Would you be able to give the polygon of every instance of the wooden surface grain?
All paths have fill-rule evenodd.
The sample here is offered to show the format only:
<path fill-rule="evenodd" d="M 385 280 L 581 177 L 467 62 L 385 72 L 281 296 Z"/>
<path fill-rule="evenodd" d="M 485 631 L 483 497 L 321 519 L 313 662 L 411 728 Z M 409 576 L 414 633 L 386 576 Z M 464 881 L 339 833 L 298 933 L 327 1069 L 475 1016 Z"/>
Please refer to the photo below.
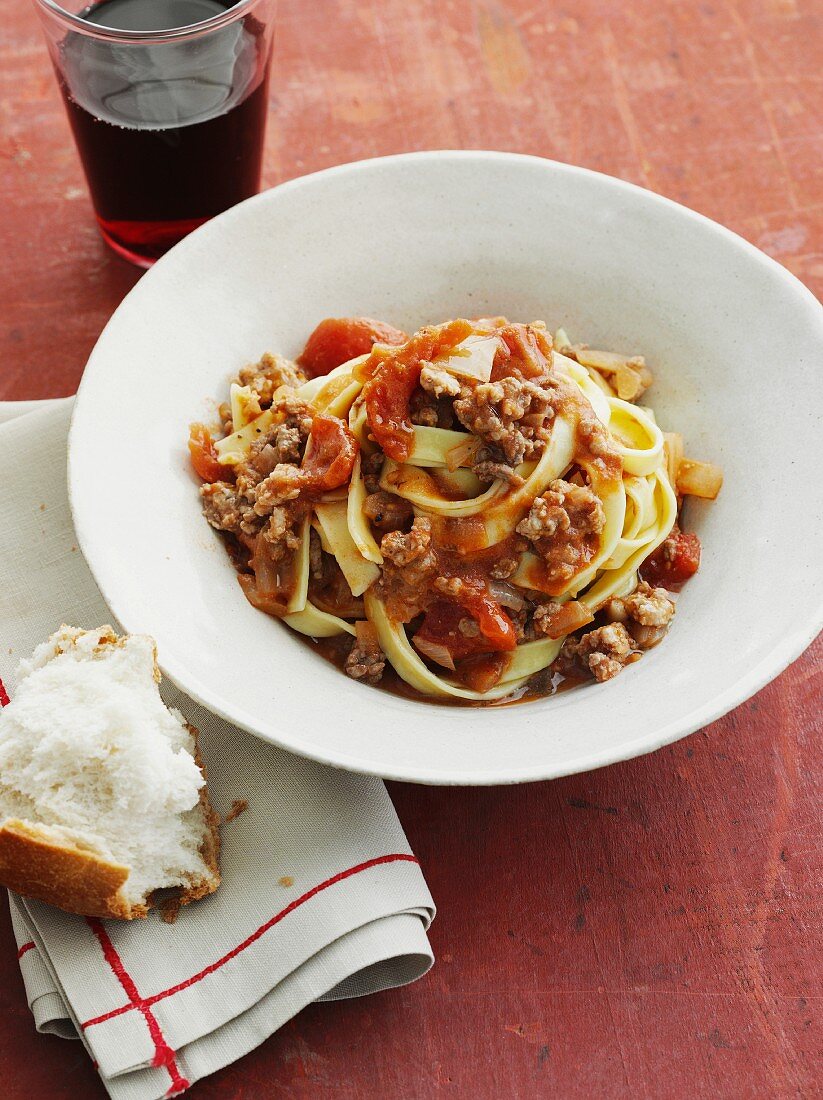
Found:
<path fill-rule="evenodd" d="M 823 645 L 819 642 L 757 697 L 697 735 L 650 756 L 581 776 L 514 789 L 448 790 L 392 785 L 392 795 L 440 908 L 431 936 L 438 963 L 429 977 L 409 988 L 360 1001 L 313 1006 L 245 1059 L 194 1088 L 199 1098 L 537 1097 L 809 1097 L 819 1095 L 823 1064 L 820 709 Z M 339 162 L 405 150 L 450 147 L 512 149 L 582 164 L 643 184 L 723 222 L 781 261 L 819 294 L 823 288 L 823 129 L 820 116 L 823 12 L 817 0 L 622 0 L 568 3 L 525 0 L 319 0 L 281 0 L 264 182 L 270 184 Z M 96 335 L 140 274 L 108 252 L 99 239 L 40 33 L 29 5 L 5 3 L 0 48 L 0 245 L 0 400 L 73 393 Z M 80 1045 L 36 1035 L 23 995 L 6 912 L 0 920 L 0 1094 L 13 1100 L 99 1098 L 105 1093 Z"/>

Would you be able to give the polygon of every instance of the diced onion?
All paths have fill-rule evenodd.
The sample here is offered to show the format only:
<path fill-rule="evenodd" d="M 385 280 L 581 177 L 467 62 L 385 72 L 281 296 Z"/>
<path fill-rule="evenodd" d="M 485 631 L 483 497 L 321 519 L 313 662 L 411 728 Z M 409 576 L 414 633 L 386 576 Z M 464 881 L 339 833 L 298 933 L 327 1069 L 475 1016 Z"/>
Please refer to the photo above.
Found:
<path fill-rule="evenodd" d="M 348 492 L 348 486 L 344 485 L 338 488 L 322 494 L 318 499 L 320 503 L 333 503 L 347 500 Z"/>
<path fill-rule="evenodd" d="M 561 606 L 551 615 L 548 628 L 545 635 L 552 639 L 557 640 L 590 623 L 594 617 L 589 608 L 577 601 L 569 601 Z"/>
<path fill-rule="evenodd" d="M 480 445 L 480 441 L 478 437 L 472 435 L 467 437 L 465 441 L 458 444 L 445 452 L 445 458 L 448 471 L 453 471 L 462 466 L 470 466 L 473 462 Z"/>
<path fill-rule="evenodd" d="M 717 497 L 723 482 L 723 475 L 721 467 L 708 463 L 700 462 L 684 458 L 680 463 L 677 470 L 676 485 L 678 493 L 712 500 Z"/>
<path fill-rule="evenodd" d="M 619 365 L 615 373 L 616 386 L 618 397 L 623 400 L 634 401 L 643 391 L 643 386 L 639 373 L 628 364 Z"/>
<path fill-rule="evenodd" d="M 572 349 L 578 362 L 585 366 L 594 368 L 604 373 L 613 374 L 621 367 L 632 364 L 631 357 L 614 352 L 589 348 L 584 345 L 573 345 Z"/>
<path fill-rule="evenodd" d="M 255 456 L 254 465 L 260 474 L 266 476 L 271 473 L 280 460 L 277 449 L 270 444 L 266 444 L 260 452 Z"/>
<path fill-rule="evenodd" d="M 515 587 L 509 583 L 492 579 L 489 583 L 489 592 L 500 605 L 517 611 L 522 610 L 526 605 L 525 599 L 520 595 Z"/>
<path fill-rule="evenodd" d="M 425 656 L 436 663 L 452 671 L 455 671 L 455 664 L 450 652 L 444 645 L 415 636 L 412 640 L 415 647 Z"/>
<path fill-rule="evenodd" d="M 683 436 L 679 433 L 664 433 L 664 443 L 668 478 L 671 485 L 675 487 L 680 466 L 684 456 Z"/>
<path fill-rule="evenodd" d="M 456 346 L 447 357 L 439 358 L 434 361 L 435 365 L 454 375 L 472 378 L 481 382 L 489 382 L 496 353 L 500 346 L 500 339 L 496 336 L 471 335 Z"/>
<path fill-rule="evenodd" d="M 255 550 L 250 562 L 254 572 L 257 591 L 264 597 L 276 594 L 281 588 L 280 571 L 277 564 L 273 562 L 268 551 L 268 543 L 259 535 L 256 541 Z"/>
<path fill-rule="evenodd" d="M 259 591 L 254 575 L 242 573 L 238 575 L 238 580 L 246 598 L 253 607 L 270 615 L 280 618 L 286 614 L 286 607 L 282 599 L 275 594 L 266 594 Z"/>
<path fill-rule="evenodd" d="M 609 397 L 614 396 L 615 391 L 601 372 L 592 367 L 585 367 L 587 373 L 598 387 Z"/>

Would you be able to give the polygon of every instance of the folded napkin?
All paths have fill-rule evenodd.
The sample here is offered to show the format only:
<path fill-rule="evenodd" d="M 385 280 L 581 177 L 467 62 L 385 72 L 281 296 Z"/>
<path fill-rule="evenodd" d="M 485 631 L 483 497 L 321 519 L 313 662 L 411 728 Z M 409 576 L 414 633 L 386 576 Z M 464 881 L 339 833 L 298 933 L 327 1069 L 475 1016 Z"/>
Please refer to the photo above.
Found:
<path fill-rule="evenodd" d="M 215 895 L 183 909 L 172 926 L 157 917 L 129 923 L 83 919 L 12 894 L 9 901 L 28 1002 L 39 1030 L 81 1038 L 98 1067 L 105 1086 L 114 1100 L 151 1100 L 176 1093 L 254 1048 L 310 1002 L 359 996 L 409 982 L 423 975 L 434 961 L 425 931 L 435 912 L 430 894 L 382 782 L 306 761 L 261 742 L 211 715 L 165 682 L 163 696 L 199 728 L 214 807 L 225 815 L 235 800 L 247 800 L 249 809 L 223 827 L 222 885 Z M 63 622 L 90 628 L 112 620 L 76 545 L 66 494 L 66 439 L 72 399 L 63 399 L 14 417 L 15 407 L 0 404 L 0 564 L 0 675 L 13 695 L 13 667 Z"/>

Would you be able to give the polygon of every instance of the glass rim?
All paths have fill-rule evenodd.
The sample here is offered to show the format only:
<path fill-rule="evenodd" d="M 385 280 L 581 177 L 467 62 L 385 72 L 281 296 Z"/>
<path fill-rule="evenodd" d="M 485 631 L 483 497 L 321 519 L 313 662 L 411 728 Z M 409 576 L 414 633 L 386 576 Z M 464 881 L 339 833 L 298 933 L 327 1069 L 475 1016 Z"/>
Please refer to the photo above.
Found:
<path fill-rule="evenodd" d="M 139 31 L 114 28 L 90 22 L 68 11 L 54 0 L 33 0 L 41 14 L 47 14 L 58 20 L 65 27 L 91 37 L 107 40 L 138 44 L 168 41 L 178 41 L 198 37 L 212 30 L 228 25 L 259 4 L 262 0 L 240 0 L 225 10 L 205 20 L 184 26 L 162 30 L 153 30 Z"/>

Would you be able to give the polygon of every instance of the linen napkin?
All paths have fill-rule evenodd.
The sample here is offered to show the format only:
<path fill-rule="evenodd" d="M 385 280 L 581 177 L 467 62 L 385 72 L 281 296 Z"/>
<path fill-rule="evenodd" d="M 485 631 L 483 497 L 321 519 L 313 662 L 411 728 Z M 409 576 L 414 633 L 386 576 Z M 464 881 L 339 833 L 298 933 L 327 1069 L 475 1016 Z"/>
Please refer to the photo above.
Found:
<path fill-rule="evenodd" d="M 247 800 L 248 809 L 223 827 L 222 886 L 214 895 L 182 910 L 176 923 L 166 925 L 154 913 L 146 921 L 106 922 L 69 915 L 38 902 L 10 894 L 10 907 L 29 1004 L 38 1030 L 82 1038 L 113 1100 L 152 1100 L 174 1094 L 254 1048 L 310 1002 L 355 997 L 413 981 L 425 973 L 434 961 L 425 931 L 434 915 L 433 902 L 382 782 L 315 764 L 263 743 L 211 715 L 165 681 L 163 696 L 199 728 L 214 807 L 224 815 L 236 800 Z M 66 492 L 66 441 L 72 398 L 14 415 L 14 406 L 0 404 L 0 567 L 0 675 L 12 695 L 14 666 L 63 622 L 88 628 L 113 620 L 76 545 Z"/>

